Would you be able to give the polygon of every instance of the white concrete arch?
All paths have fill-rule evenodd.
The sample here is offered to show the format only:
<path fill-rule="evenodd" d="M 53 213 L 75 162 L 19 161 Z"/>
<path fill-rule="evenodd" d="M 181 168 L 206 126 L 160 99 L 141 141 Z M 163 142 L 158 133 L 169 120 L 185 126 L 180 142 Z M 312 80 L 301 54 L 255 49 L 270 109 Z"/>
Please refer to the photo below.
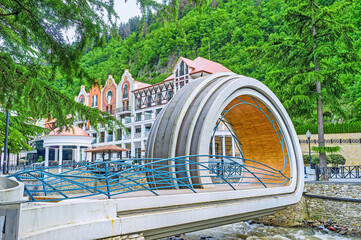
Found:
<path fill-rule="evenodd" d="M 285 173 L 290 179 L 284 186 L 271 188 L 263 190 L 265 195 L 274 194 L 283 194 L 288 193 L 299 199 L 302 193 L 303 185 L 303 161 L 298 139 L 291 120 L 281 103 L 272 91 L 260 82 L 254 79 L 232 73 L 218 73 L 210 76 L 197 79 L 189 83 L 179 91 L 159 115 L 154 124 L 148 137 L 146 157 L 151 158 L 169 158 L 178 156 L 209 155 L 209 144 L 214 127 L 223 110 L 229 109 L 237 98 L 243 98 L 247 100 L 255 99 L 260 108 L 269 111 L 274 118 L 274 127 L 283 134 L 284 141 L 281 146 L 276 146 L 278 141 L 276 134 L 272 137 L 268 131 L 272 128 L 268 122 L 263 125 L 262 114 L 257 110 L 252 110 L 249 105 L 231 109 L 229 117 L 237 131 L 237 136 L 244 141 L 247 150 L 245 158 L 250 155 L 249 159 L 254 159 L 269 165 L 277 170 L 284 169 Z M 210 180 L 201 175 L 200 170 L 192 175 L 191 182 L 197 186 L 203 183 L 209 183 Z M 290 163 L 283 164 L 282 154 L 287 154 Z M 279 149 L 283 146 L 287 149 L 281 153 Z M 198 169 L 198 165 L 190 165 L 190 168 Z M 195 161 L 204 161 L 199 158 L 191 158 Z M 241 134 L 242 130 L 248 133 Z M 169 167 L 169 171 L 175 170 Z"/>

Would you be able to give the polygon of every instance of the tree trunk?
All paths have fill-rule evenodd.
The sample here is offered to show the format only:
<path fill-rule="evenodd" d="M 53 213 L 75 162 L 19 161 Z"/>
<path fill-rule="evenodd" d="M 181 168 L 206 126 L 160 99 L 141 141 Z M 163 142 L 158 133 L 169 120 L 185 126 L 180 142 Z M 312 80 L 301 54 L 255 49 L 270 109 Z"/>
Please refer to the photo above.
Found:
<path fill-rule="evenodd" d="M 317 101 L 317 112 L 318 134 L 318 145 L 320 149 L 325 149 L 324 131 L 322 102 L 321 89 L 321 82 L 320 82 L 316 80 L 316 90 L 319 95 Z M 325 168 L 326 170 L 327 164 L 326 154 L 324 151 L 320 151 L 319 154 L 321 172 L 325 173 L 326 174 L 322 174 L 322 180 L 328 180 L 327 177 L 327 172 L 324 172 Z M 313 17 L 312 19 L 312 29 L 313 41 L 314 45 L 313 50 L 315 51 L 317 47 L 317 43 L 316 32 L 317 34 L 315 23 Z M 316 55 L 314 52 L 314 59 L 315 71 L 319 73 L 319 62 Z M 312 6 L 314 2 L 312 0 Z"/>

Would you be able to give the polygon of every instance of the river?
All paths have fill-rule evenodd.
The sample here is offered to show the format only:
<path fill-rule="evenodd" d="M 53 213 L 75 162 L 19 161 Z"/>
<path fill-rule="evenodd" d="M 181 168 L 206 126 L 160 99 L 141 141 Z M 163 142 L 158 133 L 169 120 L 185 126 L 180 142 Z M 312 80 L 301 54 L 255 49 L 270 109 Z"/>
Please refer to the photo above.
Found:
<path fill-rule="evenodd" d="M 357 237 L 345 236 L 334 233 L 328 230 L 323 231 L 315 230 L 311 228 L 290 228 L 280 227 L 266 226 L 262 224 L 253 224 L 246 222 L 242 222 L 238 223 L 209 229 L 185 234 L 177 238 L 172 239 L 197 240 L 266 240 L 270 239 L 275 240 L 302 240 L 352 240 L 361 239 L 361 237 Z"/>

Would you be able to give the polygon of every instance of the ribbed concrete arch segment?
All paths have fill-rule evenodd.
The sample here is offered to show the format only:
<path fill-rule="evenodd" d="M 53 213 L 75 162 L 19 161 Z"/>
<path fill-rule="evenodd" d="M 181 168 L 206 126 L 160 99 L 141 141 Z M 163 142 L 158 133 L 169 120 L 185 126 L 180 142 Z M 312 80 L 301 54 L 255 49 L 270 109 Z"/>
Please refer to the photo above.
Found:
<path fill-rule="evenodd" d="M 303 165 L 302 156 L 297 136 L 292 123 L 286 111 L 276 96 L 262 83 L 254 79 L 232 73 L 219 73 L 194 80 L 182 88 L 162 111 L 157 118 L 149 134 L 146 151 L 146 158 L 169 158 L 178 156 L 209 155 L 209 144 L 218 119 L 225 111 L 227 120 L 233 127 L 235 133 L 242 144 L 244 158 L 251 159 L 265 164 L 283 172 L 290 180 L 286 185 L 293 191 L 298 187 L 303 186 Z M 209 183 L 210 179 L 201 176 L 201 171 L 191 171 L 192 177 L 190 181 L 197 186 L 205 182 Z M 200 157 L 192 157 L 191 161 L 205 161 Z M 196 170 L 200 166 L 192 163 L 189 168 Z M 166 170 L 172 171 L 172 165 L 170 161 Z"/>

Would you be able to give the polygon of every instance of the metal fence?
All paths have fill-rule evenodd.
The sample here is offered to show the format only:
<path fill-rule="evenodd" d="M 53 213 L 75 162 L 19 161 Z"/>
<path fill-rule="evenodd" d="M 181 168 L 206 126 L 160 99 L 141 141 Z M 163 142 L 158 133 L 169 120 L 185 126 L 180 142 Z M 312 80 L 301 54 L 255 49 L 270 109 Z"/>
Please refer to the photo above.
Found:
<path fill-rule="evenodd" d="M 317 166 L 316 167 L 315 171 L 316 173 L 316 181 L 327 178 L 328 179 L 361 179 L 361 166 L 345 166 L 333 167 L 321 168 Z"/>
<path fill-rule="evenodd" d="M 226 156 L 196 155 L 198 156 L 188 156 L 165 159 L 137 159 L 102 162 L 82 162 L 49 167 L 38 167 L 34 169 L 23 170 L 13 174 L 8 177 L 14 177 L 25 184 L 25 192 L 31 201 L 44 201 L 57 199 L 59 200 L 64 199 L 86 197 L 100 195 L 104 195 L 110 198 L 114 196 L 131 192 L 144 191 L 148 191 L 156 195 L 158 190 L 167 189 L 188 189 L 196 194 L 198 189 L 207 185 L 214 185 L 221 184 L 225 187 L 234 190 L 243 185 L 259 185 L 266 188 L 275 184 L 283 185 L 288 183 L 290 179 L 282 173 L 282 170 L 278 170 L 259 162 L 248 159 Z M 205 161 L 194 161 L 195 158 Z"/>

